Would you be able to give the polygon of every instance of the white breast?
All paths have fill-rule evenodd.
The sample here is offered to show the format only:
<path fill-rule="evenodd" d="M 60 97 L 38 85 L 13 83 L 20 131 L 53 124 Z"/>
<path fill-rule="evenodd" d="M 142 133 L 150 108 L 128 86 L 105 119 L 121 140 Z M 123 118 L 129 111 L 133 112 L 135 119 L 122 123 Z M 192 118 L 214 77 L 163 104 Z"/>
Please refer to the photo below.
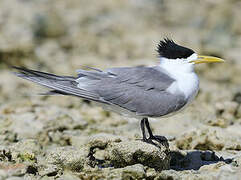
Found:
<path fill-rule="evenodd" d="M 173 94 L 180 94 L 178 93 L 184 94 L 189 104 L 192 100 L 193 100 L 197 93 L 199 88 L 199 81 L 198 77 L 194 71 L 194 64 L 188 62 L 189 59 L 185 59 L 171 60 L 164 58 L 161 59 L 160 67 L 164 69 L 165 69 L 169 76 L 170 76 L 175 80 L 167 90 L 169 92 Z M 190 58 L 190 59 L 194 58 L 195 60 L 197 54 L 193 54 Z"/>
<path fill-rule="evenodd" d="M 188 103 L 189 103 L 193 100 L 197 93 L 199 89 L 199 80 L 197 75 L 193 72 L 191 73 L 178 73 L 174 76 L 172 77 L 176 80 L 167 90 L 167 91 L 173 94 L 179 93 L 183 93 L 184 94 L 186 99 L 188 99 Z"/>

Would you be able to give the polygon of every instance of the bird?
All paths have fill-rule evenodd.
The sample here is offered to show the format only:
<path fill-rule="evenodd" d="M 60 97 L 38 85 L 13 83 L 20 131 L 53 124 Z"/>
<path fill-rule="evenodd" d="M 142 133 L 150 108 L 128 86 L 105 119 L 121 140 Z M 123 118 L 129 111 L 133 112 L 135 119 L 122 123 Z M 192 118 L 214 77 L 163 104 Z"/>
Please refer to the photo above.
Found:
<path fill-rule="evenodd" d="M 152 66 L 120 67 L 109 68 L 105 70 L 89 67 L 85 71 L 83 68 L 77 70 L 78 75 L 76 77 L 70 76 L 61 76 L 44 72 L 28 69 L 24 67 L 20 67 L 12 66 L 15 70 L 14 74 L 19 77 L 28 80 L 46 87 L 51 90 L 44 95 L 53 95 L 57 94 L 74 96 L 95 102 L 103 106 L 108 110 L 114 111 L 123 115 L 134 117 L 140 120 L 140 125 L 142 133 L 142 140 L 148 143 L 155 144 L 154 141 L 162 142 L 161 136 L 154 136 L 149 124 L 148 118 L 166 117 L 175 114 L 183 109 L 193 101 L 199 90 L 199 79 L 194 68 L 197 64 L 206 63 L 225 62 L 220 58 L 211 56 L 199 55 L 189 48 L 179 45 L 174 40 L 167 38 L 163 38 L 158 44 L 156 50 L 158 54 L 159 64 Z M 146 137 L 145 128 L 147 129 L 150 137 Z"/>

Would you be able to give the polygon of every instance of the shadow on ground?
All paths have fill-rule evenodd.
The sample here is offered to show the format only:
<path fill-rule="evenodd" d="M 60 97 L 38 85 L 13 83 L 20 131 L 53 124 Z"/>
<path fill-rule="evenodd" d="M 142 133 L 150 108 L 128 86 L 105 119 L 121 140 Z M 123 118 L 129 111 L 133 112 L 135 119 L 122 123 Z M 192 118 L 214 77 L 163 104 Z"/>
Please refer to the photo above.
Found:
<path fill-rule="evenodd" d="M 170 169 L 177 170 L 177 171 L 188 170 L 199 170 L 202 166 L 207 165 L 214 164 L 220 162 L 225 162 L 226 164 L 230 164 L 232 161 L 233 160 L 229 158 L 227 159 L 222 158 L 224 157 L 219 157 L 214 153 L 216 152 L 208 151 L 202 151 L 197 150 L 189 152 L 188 152 L 185 154 L 180 153 L 182 152 L 177 151 L 173 151 L 171 152 L 171 156 Z"/>

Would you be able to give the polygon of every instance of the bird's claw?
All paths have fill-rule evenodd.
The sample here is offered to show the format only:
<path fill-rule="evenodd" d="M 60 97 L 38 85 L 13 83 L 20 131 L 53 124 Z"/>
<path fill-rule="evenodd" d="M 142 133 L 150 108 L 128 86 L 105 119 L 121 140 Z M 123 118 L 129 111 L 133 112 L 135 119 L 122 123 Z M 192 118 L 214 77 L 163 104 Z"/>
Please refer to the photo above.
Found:
<path fill-rule="evenodd" d="M 157 136 L 159 135 L 154 136 L 150 127 L 149 122 L 147 118 L 143 118 L 141 121 L 141 129 L 143 137 L 142 136 L 142 141 L 156 146 L 160 146 L 158 145 L 160 144 L 167 146 L 166 145 L 168 146 L 168 141 L 166 137 L 162 136 Z M 148 134 L 149 132 L 149 137 L 147 138 L 145 130 L 146 127 Z"/>

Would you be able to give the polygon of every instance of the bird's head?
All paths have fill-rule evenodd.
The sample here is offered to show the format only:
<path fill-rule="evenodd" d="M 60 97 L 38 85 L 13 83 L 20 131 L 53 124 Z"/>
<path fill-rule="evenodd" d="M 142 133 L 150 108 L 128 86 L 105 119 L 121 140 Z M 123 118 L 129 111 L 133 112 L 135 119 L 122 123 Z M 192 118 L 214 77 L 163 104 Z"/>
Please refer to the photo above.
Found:
<path fill-rule="evenodd" d="M 194 67 L 194 65 L 204 63 L 224 62 L 224 60 L 220 58 L 209 56 L 199 55 L 192 50 L 188 48 L 181 46 L 177 44 L 172 40 L 166 38 L 166 39 L 160 41 L 160 42 L 157 47 L 157 51 L 159 55 L 160 59 L 160 65 L 164 67 L 165 68 L 170 68 L 178 70 L 182 69 L 184 71 L 193 71 Z"/>

